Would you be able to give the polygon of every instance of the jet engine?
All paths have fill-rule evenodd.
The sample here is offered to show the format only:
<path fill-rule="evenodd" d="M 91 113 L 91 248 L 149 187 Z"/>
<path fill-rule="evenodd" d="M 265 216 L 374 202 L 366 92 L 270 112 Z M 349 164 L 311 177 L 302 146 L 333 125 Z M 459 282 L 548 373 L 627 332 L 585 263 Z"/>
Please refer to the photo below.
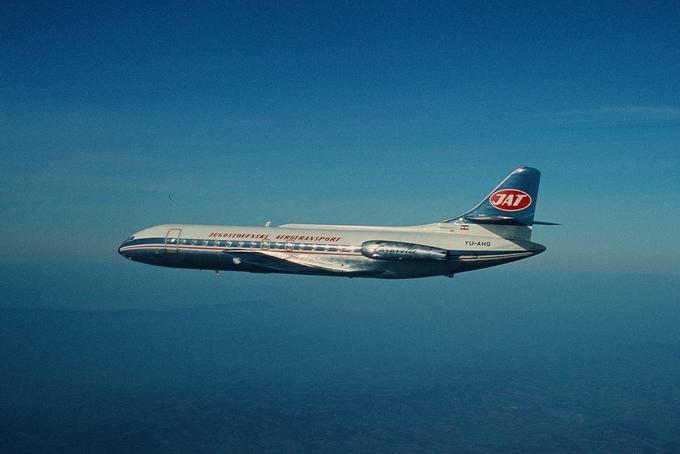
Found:
<path fill-rule="evenodd" d="M 362 244 L 361 253 L 366 257 L 379 260 L 400 261 L 404 260 L 411 261 L 423 261 L 446 260 L 448 252 L 444 249 L 411 243 L 383 241 L 374 241 L 366 241 Z"/>

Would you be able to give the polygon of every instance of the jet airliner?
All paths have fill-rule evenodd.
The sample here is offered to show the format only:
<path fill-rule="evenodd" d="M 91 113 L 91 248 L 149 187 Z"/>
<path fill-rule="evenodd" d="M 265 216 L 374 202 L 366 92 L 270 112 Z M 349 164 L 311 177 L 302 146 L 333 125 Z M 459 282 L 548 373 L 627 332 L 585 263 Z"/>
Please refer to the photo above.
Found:
<path fill-rule="evenodd" d="M 153 226 L 136 232 L 120 245 L 118 253 L 132 261 L 168 267 L 222 271 L 238 271 L 356 277 L 389 278 L 411 278 L 435 276 L 452 276 L 458 273 L 504 264 L 533 256 L 545 251 L 545 246 L 530 241 L 533 225 L 552 223 L 533 221 L 541 173 L 535 168 L 523 167 L 517 169 L 505 178 L 474 208 L 454 218 L 424 225 L 398 227 L 308 224 L 286 224 L 278 226 L 246 227 L 214 225 L 168 224 Z"/>

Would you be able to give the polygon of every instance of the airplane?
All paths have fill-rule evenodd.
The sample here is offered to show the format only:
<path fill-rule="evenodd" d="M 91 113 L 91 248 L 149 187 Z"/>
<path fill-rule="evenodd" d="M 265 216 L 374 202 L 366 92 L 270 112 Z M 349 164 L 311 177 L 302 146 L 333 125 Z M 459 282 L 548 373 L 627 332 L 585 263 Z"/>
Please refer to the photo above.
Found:
<path fill-rule="evenodd" d="M 458 273 L 500 265 L 537 255 L 546 250 L 546 246 L 530 241 L 533 225 L 558 225 L 534 220 L 540 176 L 539 170 L 529 167 L 521 167 L 509 174 L 474 208 L 451 219 L 423 225 L 395 227 L 391 226 L 327 225 L 317 224 L 286 224 L 272 227 L 268 221 L 263 227 L 179 224 L 156 225 L 136 232 L 120 245 L 118 252 L 129 260 L 166 267 L 213 270 L 219 275 L 221 271 L 244 271 L 256 273 L 273 273 L 397 279 L 442 276 L 452 277 Z"/>

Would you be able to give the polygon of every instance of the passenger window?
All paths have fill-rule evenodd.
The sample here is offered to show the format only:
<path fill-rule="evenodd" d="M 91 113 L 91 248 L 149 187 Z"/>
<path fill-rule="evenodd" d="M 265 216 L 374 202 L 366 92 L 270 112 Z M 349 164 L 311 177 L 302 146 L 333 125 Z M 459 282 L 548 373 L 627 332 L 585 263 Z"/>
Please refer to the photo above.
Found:
<path fill-rule="evenodd" d="M 253 242 L 252 243 L 252 247 L 255 248 L 260 248 L 261 244 L 259 241 L 255 241 Z"/>
<path fill-rule="evenodd" d="M 251 246 L 251 242 L 249 241 L 243 241 L 241 245 L 241 247 L 246 248 L 250 248 Z"/>
<path fill-rule="evenodd" d="M 325 251 L 325 245 L 316 245 L 315 250 L 318 251 Z"/>
<path fill-rule="evenodd" d="M 313 245 L 309 243 L 305 243 L 303 246 L 303 249 L 306 251 L 312 251 L 313 249 Z"/>

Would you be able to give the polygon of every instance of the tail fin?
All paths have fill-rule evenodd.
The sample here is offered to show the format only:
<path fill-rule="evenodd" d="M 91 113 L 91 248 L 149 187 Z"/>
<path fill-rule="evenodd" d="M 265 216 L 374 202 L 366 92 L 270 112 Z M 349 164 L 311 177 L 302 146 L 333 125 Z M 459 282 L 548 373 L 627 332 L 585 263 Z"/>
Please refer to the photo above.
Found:
<path fill-rule="evenodd" d="M 537 200 L 541 171 L 530 167 L 523 167 L 517 169 L 509 175 L 499 184 L 476 206 L 467 212 L 457 217 L 443 222 L 450 222 L 468 224 L 478 224 L 494 233 L 504 237 L 530 238 L 531 232 L 531 227 L 534 223 L 534 214 Z"/>

